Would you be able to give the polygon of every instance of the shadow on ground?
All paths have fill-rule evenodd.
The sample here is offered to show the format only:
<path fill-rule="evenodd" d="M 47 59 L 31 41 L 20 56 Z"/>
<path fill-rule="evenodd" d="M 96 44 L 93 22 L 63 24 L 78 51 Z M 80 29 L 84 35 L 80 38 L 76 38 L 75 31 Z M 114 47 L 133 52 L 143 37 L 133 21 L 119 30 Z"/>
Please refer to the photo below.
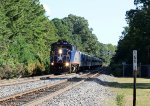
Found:
<path fill-rule="evenodd" d="M 111 82 L 103 81 L 97 78 L 92 78 L 86 81 L 93 81 L 101 85 L 109 87 L 120 88 L 133 88 L 133 83 L 125 83 Z M 137 83 L 136 86 L 137 89 L 150 89 L 150 83 Z"/>

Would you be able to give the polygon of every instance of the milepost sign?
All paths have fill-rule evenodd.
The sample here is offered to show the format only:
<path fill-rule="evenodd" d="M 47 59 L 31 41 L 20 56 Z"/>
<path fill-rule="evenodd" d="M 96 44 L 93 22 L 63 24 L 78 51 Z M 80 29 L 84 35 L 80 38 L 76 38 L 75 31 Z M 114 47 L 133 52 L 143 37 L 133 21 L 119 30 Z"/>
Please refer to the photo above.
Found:
<path fill-rule="evenodd" d="M 137 71 L 137 50 L 133 50 L 133 70 L 136 71 Z"/>

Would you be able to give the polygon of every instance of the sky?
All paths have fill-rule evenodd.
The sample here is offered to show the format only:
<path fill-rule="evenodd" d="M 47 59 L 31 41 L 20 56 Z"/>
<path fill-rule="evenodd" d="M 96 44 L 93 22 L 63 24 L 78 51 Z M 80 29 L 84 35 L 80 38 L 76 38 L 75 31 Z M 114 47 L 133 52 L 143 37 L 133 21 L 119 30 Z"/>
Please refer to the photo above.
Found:
<path fill-rule="evenodd" d="M 46 11 L 46 15 L 49 16 L 49 19 L 58 18 L 62 19 L 62 18 L 66 17 L 70 14 L 83 17 L 87 20 L 88 20 L 89 25 L 90 26 L 88 27 L 93 29 L 93 33 L 97 36 L 99 42 L 106 44 L 110 43 L 114 45 L 118 45 L 117 44 L 121 35 L 122 30 L 123 32 L 123 27 L 127 26 L 127 24 L 125 18 L 126 11 L 130 10 L 131 9 L 135 9 L 134 2 L 134 0 L 40 0 L 41 4 L 43 4 L 44 7 Z"/>

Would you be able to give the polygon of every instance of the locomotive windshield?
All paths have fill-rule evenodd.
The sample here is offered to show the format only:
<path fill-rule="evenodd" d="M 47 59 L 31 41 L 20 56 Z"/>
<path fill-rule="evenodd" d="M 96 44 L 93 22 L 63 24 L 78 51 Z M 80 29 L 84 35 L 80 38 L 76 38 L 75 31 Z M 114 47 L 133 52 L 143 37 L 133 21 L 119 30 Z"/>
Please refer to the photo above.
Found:
<path fill-rule="evenodd" d="M 55 48 L 51 50 L 52 55 L 69 55 L 70 49 L 66 48 L 58 47 Z"/>
<path fill-rule="evenodd" d="M 68 55 L 71 50 L 72 50 L 73 46 L 67 42 L 65 41 L 59 41 L 57 42 L 52 44 L 51 47 L 51 54 L 53 55 L 57 55 L 61 54 L 64 55 Z"/>

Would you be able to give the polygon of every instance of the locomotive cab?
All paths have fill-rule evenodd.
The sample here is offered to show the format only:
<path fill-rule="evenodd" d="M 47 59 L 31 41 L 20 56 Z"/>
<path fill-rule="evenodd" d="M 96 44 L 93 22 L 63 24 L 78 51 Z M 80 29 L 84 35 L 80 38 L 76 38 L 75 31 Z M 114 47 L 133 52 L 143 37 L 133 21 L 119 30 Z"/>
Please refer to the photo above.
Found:
<path fill-rule="evenodd" d="M 58 74 L 56 73 L 60 74 L 58 73 L 68 72 L 70 69 L 70 63 L 71 55 L 71 51 L 73 48 L 73 46 L 67 42 L 65 41 L 59 41 L 57 42 L 52 44 L 51 46 L 50 61 L 50 69 L 52 70 L 49 70 L 53 73 Z"/>

